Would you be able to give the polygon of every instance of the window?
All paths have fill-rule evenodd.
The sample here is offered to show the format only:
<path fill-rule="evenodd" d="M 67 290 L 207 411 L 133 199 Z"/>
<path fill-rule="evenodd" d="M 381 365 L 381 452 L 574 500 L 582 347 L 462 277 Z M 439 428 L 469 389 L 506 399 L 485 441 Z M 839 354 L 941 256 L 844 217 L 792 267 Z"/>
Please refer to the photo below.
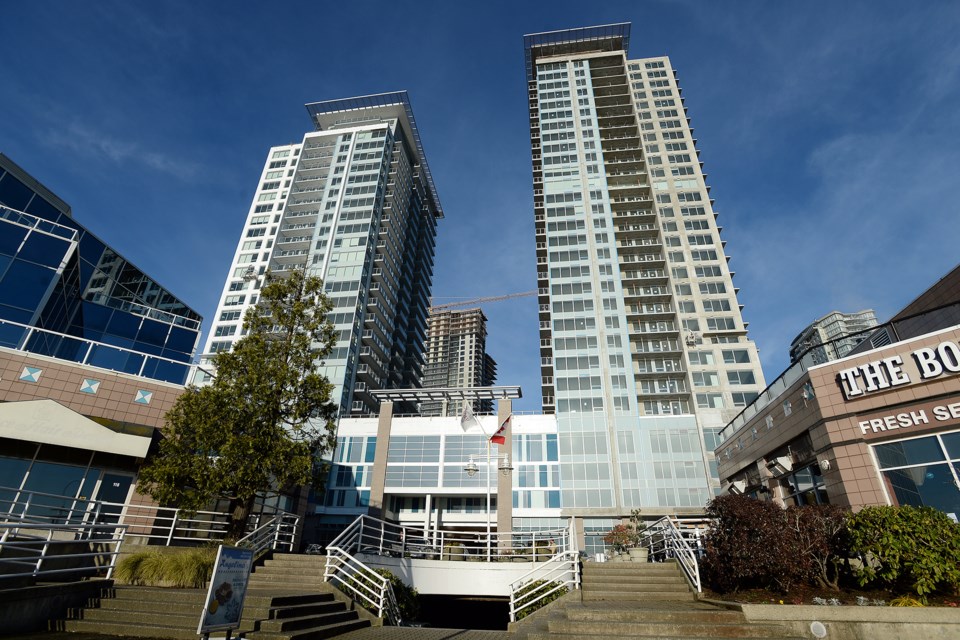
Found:
<path fill-rule="evenodd" d="M 235 334 L 237 327 L 236 325 L 225 325 L 223 326 L 218 326 L 215 331 L 215 337 L 222 337 L 231 336 Z"/>
<path fill-rule="evenodd" d="M 722 394 L 718 393 L 699 393 L 695 395 L 698 408 L 707 409 L 722 409 L 724 406 Z M 714 447 L 707 447 L 712 451 Z"/>
<path fill-rule="evenodd" d="M 707 325 L 708 331 L 729 331 L 736 330 L 736 327 L 734 319 L 730 317 L 719 317 L 715 318 L 707 318 Z"/>
<path fill-rule="evenodd" d="M 716 312 L 731 311 L 731 306 L 729 300 L 723 299 L 716 300 L 703 300 L 703 307 L 705 312 Z"/>
<path fill-rule="evenodd" d="M 735 392 L 731 394 L 734 407 L 744 407 L 750 404 L 757 398 L 758 394 L 757 392 Z"/>
<path fill-rule="evenodd" d="M 727 376 L 729 384 L 734 385 L 751 385 L 756 383 L 754 372 L 750 370 L 735 370 L 733 371 L 728 371 Z"/>
<path fill-rule="evenodd" d="M 699 284 L 699 290 L 702 295 L 721 295 L 726 293 L 726 288 L 724 282 L 703 282 Z"/>
<path fill-rule="evenodd" d="M 691 365 L 711 365 L 715 364 L 715 360 L 713 352 L 709 351 L 692 351 L 688 353 L 689 360 Z"/>
<path fill-rule="evenodd" d="M 692 373 L 693 381 L 694 386 L 698 387 L 713 386 L 719 386 L 719 377 L 716 371 L 699 371 Z"/>
<path fill-rule="evenodd" d="M 738 350 L 723 350 L 722 355 L 724 363 L 731 364 L 750 363 L 749 351 L 745 350 L 736 349 Z"/>

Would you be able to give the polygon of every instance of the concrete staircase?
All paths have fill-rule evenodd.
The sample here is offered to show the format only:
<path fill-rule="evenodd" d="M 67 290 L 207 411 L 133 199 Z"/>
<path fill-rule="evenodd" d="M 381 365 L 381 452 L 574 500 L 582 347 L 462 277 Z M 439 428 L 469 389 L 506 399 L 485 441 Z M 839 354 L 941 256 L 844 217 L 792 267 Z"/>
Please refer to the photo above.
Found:
<path fill-rule="evenodd" d="M 742 613 L 722 609 L 696 600 L 679 567 L 674 563 L 598 563 L 588 562 L 583 565 L 581 600 L 567 599 L 544 616 L 538 616 L 526 631 L 526 640 L 608 640 L 612 638 L 707 639 L 738 638 L 795 639 L 782 626 L 748 623 Z"/>
<path fill-rule="evenodd" d="M 323 557 L 287 554 L 256 568 L 251 577 L 240 628 L 233 632 L 234 637 L 243 632 L 250 640 L 312 640 L 331 637 L 371 625 L 375 618 L 365 611 L 354 606 L 341 594 L 322 581 Z M 196 640 L 200 613 L 205 604 L 206 590 L 135 587 L 117 587 L 108 590 L 88 608 L 74 611 L 74 619 L 67 620 L 65 627 L 67 631 L 109 635 Z M 313 573 L 318 565 L 319 574 Z"/>

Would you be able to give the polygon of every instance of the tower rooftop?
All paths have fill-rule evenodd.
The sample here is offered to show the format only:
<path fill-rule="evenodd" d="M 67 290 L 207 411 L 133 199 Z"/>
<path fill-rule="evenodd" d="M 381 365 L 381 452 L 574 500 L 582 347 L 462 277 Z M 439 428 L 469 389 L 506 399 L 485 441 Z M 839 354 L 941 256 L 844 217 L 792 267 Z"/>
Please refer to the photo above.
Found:
<path fill-rule="evenodd" d="M 533 81 L 534 61 L 533 48 L 541 49 L 542 55 L 557 55 L 587 51 L 603 51 L 628 50 L 631 27 L 631 22 L 611 24 L 530 34 L 524 36 L 525 61 L 527 82 Z"/>

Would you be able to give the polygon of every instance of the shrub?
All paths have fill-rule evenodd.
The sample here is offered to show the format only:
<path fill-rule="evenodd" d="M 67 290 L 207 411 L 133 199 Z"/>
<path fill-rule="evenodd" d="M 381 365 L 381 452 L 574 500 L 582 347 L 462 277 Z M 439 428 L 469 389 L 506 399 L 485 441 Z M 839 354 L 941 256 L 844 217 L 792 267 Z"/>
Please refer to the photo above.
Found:
<path fill-rule="evenodd" d="M 740 496 L 727 495 L 716 498 L 707 505 L 706 515 L 715 521 L 704 540 L 705 549 L 703 572 L 706 582 L 715 590 L 721 593 L 751 588 L 772 588 L 786 592 L 798 578 L 797 558 L 791 554 L 790 536 L 786 531 L 784 511 L 775 504 Z"/>
<path fill-rule="evenodd" d="M 863 561 L 857 571 L 857 577 L 861 585 L 878 585 L 898 591 L 909 591 L 925 601 L 927 595 L 941 589 L 960 594 L 960 527 L 942 512 L 930 507 L 895 507 L 881 506 L 866 508 L 848 517 L 847 524 L 851 540 L 851 551 L 861 554 Z"/>
<path fill-rule="evenodd" d="M 367 579 L 363 580 L 355 574 L 347 579 L 350 585 L 355 587 L 362 582 L 369 587 L 369 582 L 373 577 L 372 573 L 389 580 L 397 602 L 401 618 L 405 622 L 415 621 L 419 616 L 420 612 L 419 594 L 416 589 L 407 585 L 397 576 L 385 568 L 379 568 L 371 571 L 367 570 L 362 570 L 358 573 Z M 372 613 L 376 614 L 376 607 L 362 598 L 357 600 L 363 607 Z M 358 590 L 369 595 L 367 589 L 359 588 Z"/>
<path fill-rule="evenodd" d="M 541 594 L 551 590 L 554 586 L 545 587 L 549 582 L 541 579 L 530 582 L 522 586 L 517 592 L 517 602 L 518 606 L 523 606 L 527 600 L 535 598 Z M 562 585 L 557 589 L 530 606 L 520 610 L 516 614 L 516 620 L 522 619 L 564 595 L 569 592 L 566 585 Z M 558 583 L 549 583 L 555 586 Z"/>
<path fill-rule="evenodd" d="M 838 590 L 840 579 L 847 565 L 846 560 L 849 554 L 849 537 L 846 530 L 847 511 L 841 507 L 830 505 L 810 505 L 788 508 L 784 514 L 800 564 L 797 573 L 809 582 L 816 582 L 818 586 Z"/>
<path fill-rule="evenodd" d="M 118 563 L 114 573 L 115 580 L 120 583 L 143 586 L 163 586 L 183 588 L 201 588 L 208 582 L 213 571 L 216 553 L 216 548 L 197 548 L 186 551 L 167 549 L 155 549 L 138 552 L 124 558 Z"/>

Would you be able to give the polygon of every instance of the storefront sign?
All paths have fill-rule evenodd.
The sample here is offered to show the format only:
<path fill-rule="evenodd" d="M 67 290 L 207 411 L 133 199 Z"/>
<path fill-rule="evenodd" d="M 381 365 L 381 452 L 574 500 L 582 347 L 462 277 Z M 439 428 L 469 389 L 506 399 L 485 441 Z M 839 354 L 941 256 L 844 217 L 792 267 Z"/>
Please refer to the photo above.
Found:
<path fill-rule="evenodd" d="M 253 560 L 252 550 L 220 545 L 197 632 L 199 634 L 208 634 L 212 631 L 238 628 L 242 614 L 243 606 Z"/>
<path fill-rule="evenodd" d="M 888 410 L 884 412 L 861 416 L 857 421 L 858 434 L 868 439 L 886 435 L 893 435 L 904 430 L 917 431 L 925 431 L 934 430 L 949 425 L 960 423 L 960 401 L 952 398 L 935 402 L 929 402 L 912 405 L 898 410 Z"/>
<path fill-rule="evenodd" d="M 915 382 L 932 380 L 943 375 L 960 372 L 960 346 L 954 341 L 945 341 L 934 347 L 925 347 L 917 349 L 909 354 L 905 363 L 904 356 L 898 355 L 892 356 L 842 370 L 838 374 L 838 382 L 847 400 L 860 397 L 868 394 L 909 384 Z"/>

